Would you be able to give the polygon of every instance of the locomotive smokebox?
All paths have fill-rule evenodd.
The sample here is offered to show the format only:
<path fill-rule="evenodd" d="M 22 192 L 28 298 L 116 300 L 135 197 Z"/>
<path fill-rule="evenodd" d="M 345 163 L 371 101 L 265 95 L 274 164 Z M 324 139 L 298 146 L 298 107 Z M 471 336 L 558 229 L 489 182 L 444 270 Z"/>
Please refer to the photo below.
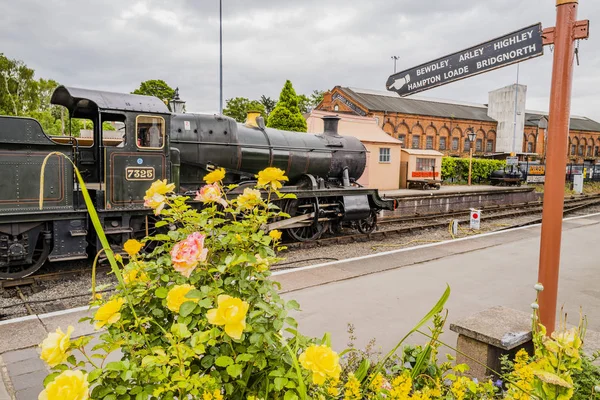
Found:
<path fill-rule="evenodd" d="M 337 116 L 323 116 L 322 118 L 324 122 L 324 134 L 330 136 L 339 137 L 338 130 L 338 125 L 339 121 L 341 118 L 336 115 Z"/>

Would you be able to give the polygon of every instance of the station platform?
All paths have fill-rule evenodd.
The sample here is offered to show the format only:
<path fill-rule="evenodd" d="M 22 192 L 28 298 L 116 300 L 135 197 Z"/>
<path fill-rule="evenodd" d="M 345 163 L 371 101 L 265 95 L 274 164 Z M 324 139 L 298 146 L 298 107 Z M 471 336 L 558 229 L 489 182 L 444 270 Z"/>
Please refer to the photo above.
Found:
<path fill-rule="evenodd" d="M 325 332 L 331 332 L 333 348 L 341 352 L 348 342 L 347 323 L 353 324 L 357 347 L 362 348 L 373 338 L 377 338 L 376 347 L 386 352 L 426 314 L 449 284 L 453 292 L 446 306 L 449 311 L 447 326 L 441 340 L 452 346 L 456 345 L 456 334 L 449 330 L 449 324 L 488 308 L 500 305 L 529 313 L 536 294 L 533 287 L 537 280 L 540 226 L 534 226 L 485 234 L 306 267 L 273 273 L 273 279 L 281 283 L 283 297 L 299 301 L 302 311 L 294 315 L 303 334 L 320 337 Z M 42 389 L 42 382 L 48 371 L 39 358 L 38 344 L 58 326 L 74 325 L 76 334 L 93 334 L 91 324 L 76 322 L 90 312 L 83 308 L 0 322 L 0 399 L 34 400 Z M 589 321 L 585 344 L 586 352 L 600 351 L 600 293 L 597 276 L 600 271 L 596 253 L 597 238 L 600 234 L 600 213 L 581 217 L 566 218 L 563 227 L 562 255 L 559 291 L 559 305 L 563 305 L 571 323 L 577 323 L 581 306 Z M 427 340 L 415 333 L 406 343 L 421 344 Z"/>
<path fill-rule="evenodd" d="M 524 186 L 518 187 L 497 186 L 487 185 L 442 185 L 439 190 L 433 189 L 422 190 L 418 189 L 407 189 L 385 190 L 380 190 L 379 193 L 388 198 L 395 198 L 415 196 L 432 196 L 468 193 L 470 194 L 475 193 L 498 192 L 527 192 L 535 190 L 531 187 Z"/>
<path fill-rule="evenodd" d="M 507 187 L 479 185 L 447 185 L 438 190 L 426 190 L 404 189 L 385 191 L 379 191 L 381 197 L 396 200 L 396 211 L 383 211 L 383 216 L 392 218 L 401 216 L 418 215 L 469 210 L 471 208 L 485 208 L 505 205 L 540 202 L 543 196 L 541 193 L 536 193 L 533 187 Z"/>

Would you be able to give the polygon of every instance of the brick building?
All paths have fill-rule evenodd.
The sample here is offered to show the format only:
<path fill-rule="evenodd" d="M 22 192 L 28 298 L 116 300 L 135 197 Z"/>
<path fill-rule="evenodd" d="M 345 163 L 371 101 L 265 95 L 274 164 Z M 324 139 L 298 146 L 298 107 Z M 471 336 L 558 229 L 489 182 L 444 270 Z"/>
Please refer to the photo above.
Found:
<path fill-rule="evenodd" d="M 484 157 L 496 156 L 514 151 L 532 160 L 544 159 L 548 117 L 544 113 L 524 111 L 526 87 L 512 85 L 490 93 L 490 106 L 483 104 L 474 104 L 422 98 L 402 98 L 394 93 L 336 86 L 325 94 L 323 101 L 315 108 L 319 110 L 353 114 L 361 116 L 374 117 L 379 125 L 385 132 L 401 141 L 406 148 L 439 150 L 446 155 L 455 156 L 468 156 L 470 145 L 467 134 L 472 128 L 476 133 L 473 151 L 475 156 Z M 600 143 L 600 124 L 588 118 L 572 116 L 570 125 L 569 148 L 570 163 L 597 163 Z M 517 103 L 517 138 L 515 142 L 514 113 L 516 88 L 522 94 Z"/>

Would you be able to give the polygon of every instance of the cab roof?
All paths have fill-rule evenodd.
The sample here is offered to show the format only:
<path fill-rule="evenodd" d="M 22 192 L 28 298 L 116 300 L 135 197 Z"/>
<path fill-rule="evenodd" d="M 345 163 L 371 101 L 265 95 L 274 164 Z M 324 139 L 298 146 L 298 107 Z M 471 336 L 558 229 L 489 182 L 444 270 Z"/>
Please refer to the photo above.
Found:
<path fill-rule="evenodd" d="M 165 103 L 156 97 L 140 95 L 119 93 L 62 86 L 55 88 L 51 98 L 51 103 L 57 105 L 61 105 L 65 107 L 69 110 L 71 117 L 91 117 L 97 114 L 98 110 L 107 111 L 113 110 L 118 111 L 129 111 L 153 113 L 165 114 L 169 114 L 170 112 Z"/>

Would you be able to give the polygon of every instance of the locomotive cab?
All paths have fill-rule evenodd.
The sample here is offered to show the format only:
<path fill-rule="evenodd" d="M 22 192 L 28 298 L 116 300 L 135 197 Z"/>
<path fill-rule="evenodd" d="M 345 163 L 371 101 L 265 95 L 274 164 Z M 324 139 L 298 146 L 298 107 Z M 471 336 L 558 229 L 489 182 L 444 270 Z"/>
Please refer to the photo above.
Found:
<path fill-rule="evenodd" d="M 170 112 L 164 103 L 155 97 L 113 93 L 59 86 L 54 92 L 50 102 L 66 107 L 71 118 L 82 118 L 90 120 L 93 127 L 90 138 L 76 138 L 72 141 L 74 145 L 74 163 L 80 171 L 88 189 L 95 195 L 95 202 L 97 207 L 104 210 L 127 209 L 143 209 L 143 196 L 150 183 L 158 179 L 170 179 L 169 152 L 167 129 L 170 123 Z"/>

